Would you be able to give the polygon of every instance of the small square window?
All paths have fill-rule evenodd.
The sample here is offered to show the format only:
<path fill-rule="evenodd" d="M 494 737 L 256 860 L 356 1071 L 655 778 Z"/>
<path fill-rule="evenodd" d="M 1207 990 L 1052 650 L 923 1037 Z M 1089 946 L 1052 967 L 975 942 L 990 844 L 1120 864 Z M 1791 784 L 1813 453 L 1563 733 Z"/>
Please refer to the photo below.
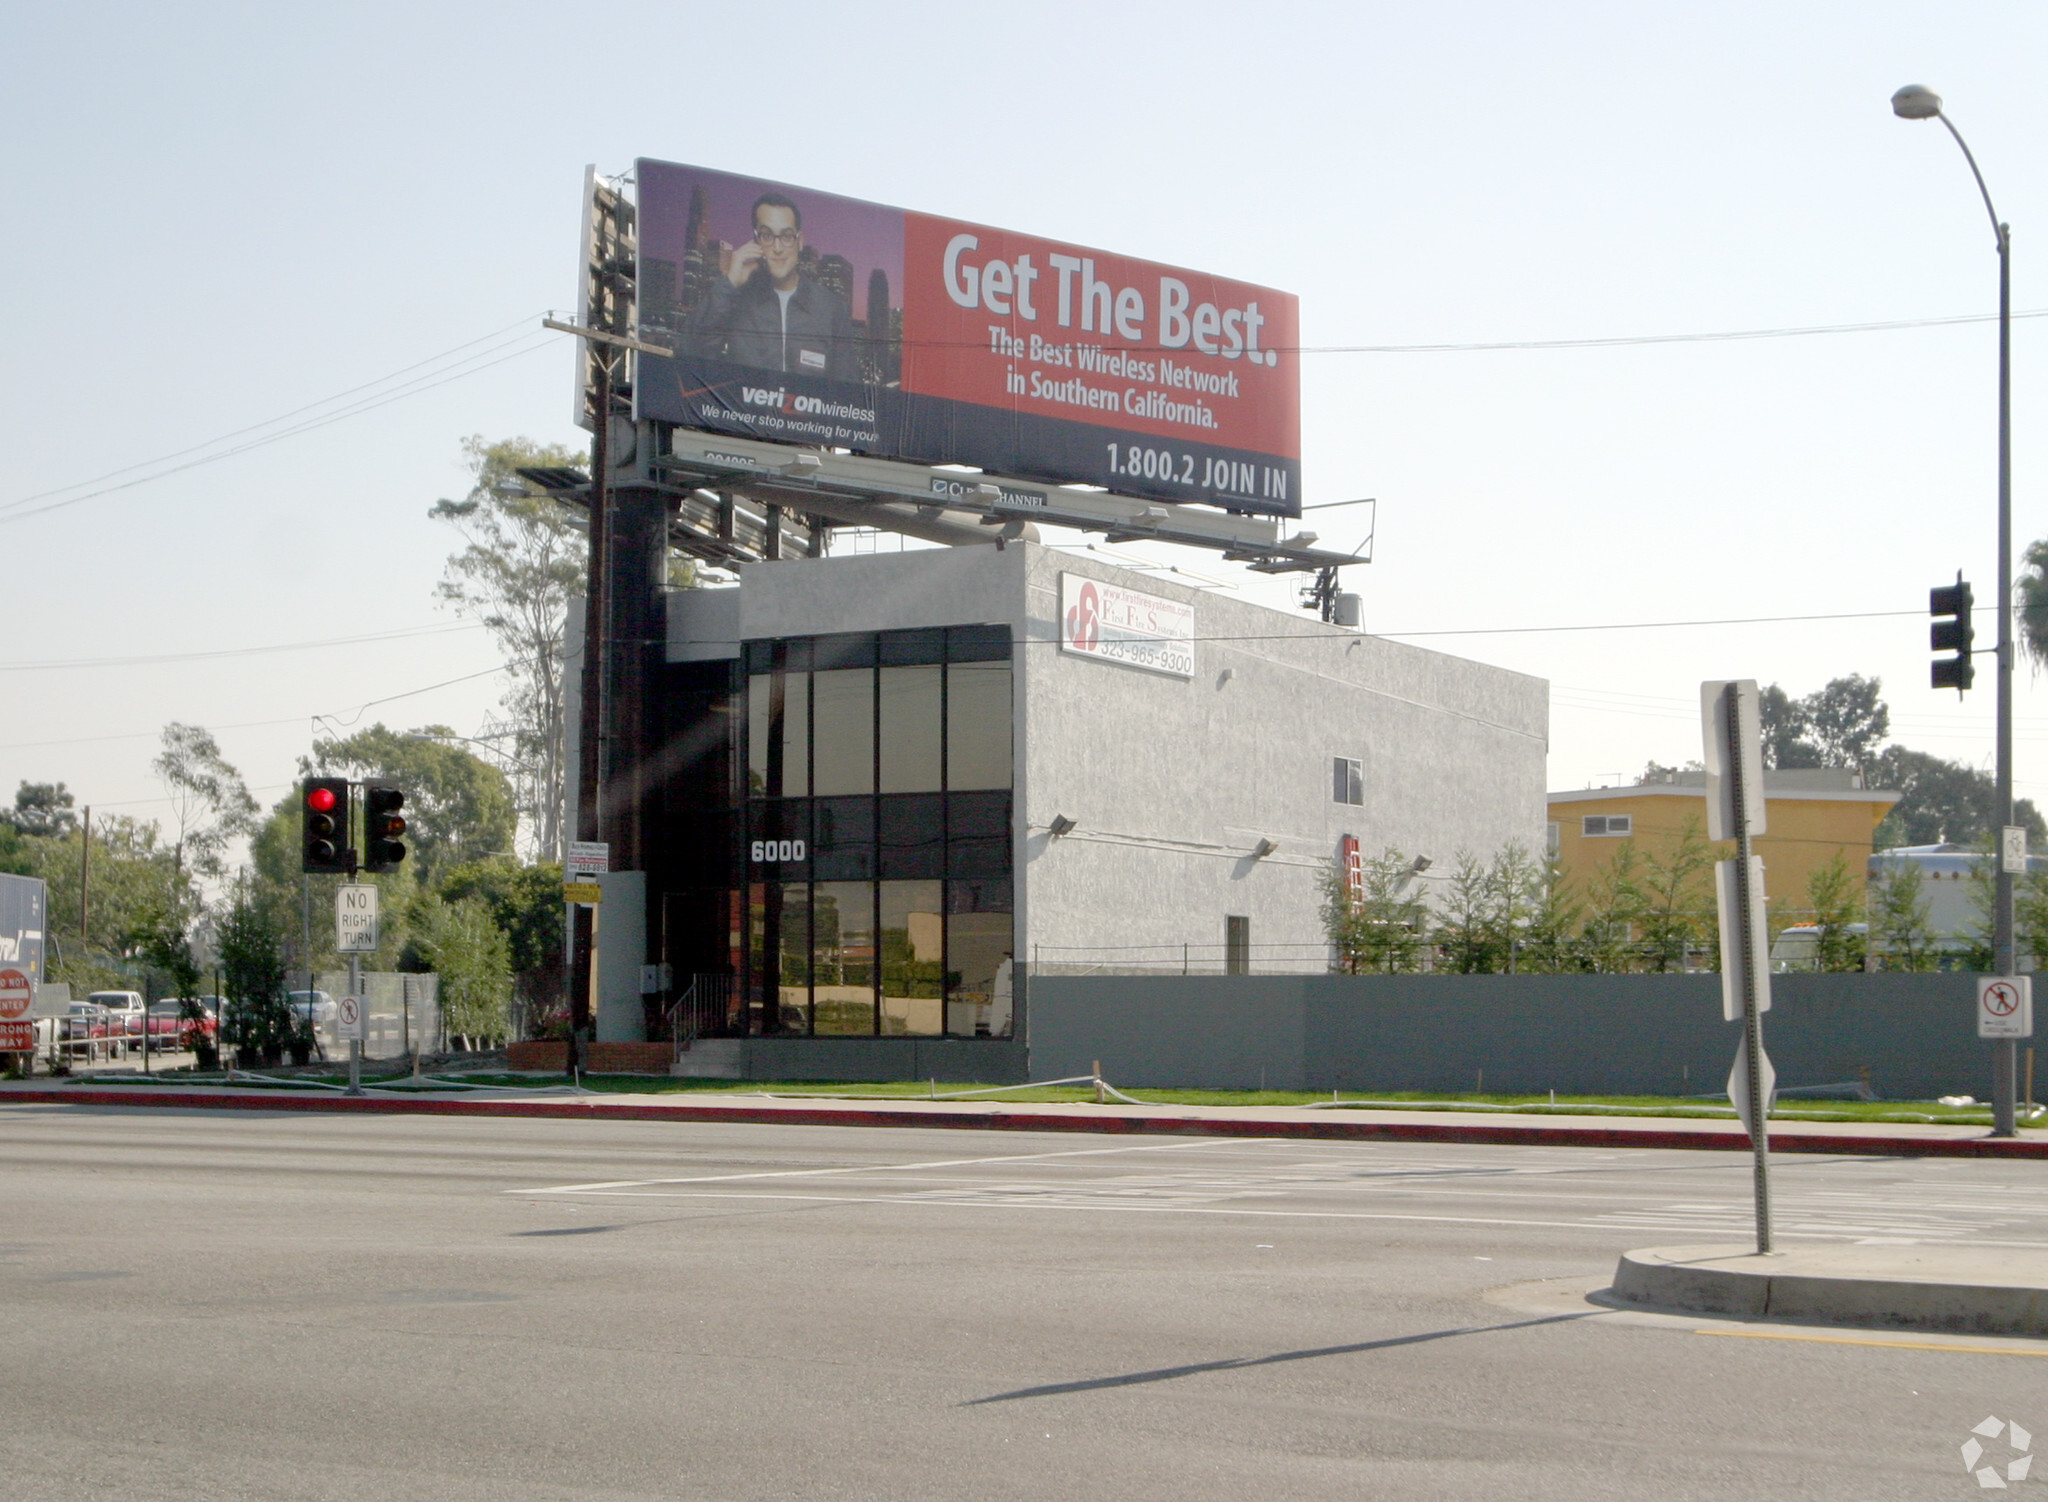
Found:
<path fill-rule="evenodd" d="M 1332 764 L 1333 774 L 1332 792 L 1333 802 L 1355 806 L 1363 806 L 1363 771 L 1362 760 L 1354 758 L 1335 757 Z"/>

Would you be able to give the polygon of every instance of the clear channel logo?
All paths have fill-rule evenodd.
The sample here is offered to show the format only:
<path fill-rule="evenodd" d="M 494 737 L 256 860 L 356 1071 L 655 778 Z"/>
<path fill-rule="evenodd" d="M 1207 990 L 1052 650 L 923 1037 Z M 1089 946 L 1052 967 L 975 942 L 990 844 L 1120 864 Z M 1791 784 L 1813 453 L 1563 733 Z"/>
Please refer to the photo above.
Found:
<path fill-rule="evenodd" d="M 1975 1476 L 1980 1489 L 2007 1489 L 2009 1484 L 2027 1479 L 2032 1463 L 2031 1434 L 2016 1422 L 2008 1422 L 1991 1415 L 1972 1428 L 1971 1437 L 1960 1446 L 1965 1469 Z M 2004 1454 L 1994 1455 L 1993 1448 Z"/>

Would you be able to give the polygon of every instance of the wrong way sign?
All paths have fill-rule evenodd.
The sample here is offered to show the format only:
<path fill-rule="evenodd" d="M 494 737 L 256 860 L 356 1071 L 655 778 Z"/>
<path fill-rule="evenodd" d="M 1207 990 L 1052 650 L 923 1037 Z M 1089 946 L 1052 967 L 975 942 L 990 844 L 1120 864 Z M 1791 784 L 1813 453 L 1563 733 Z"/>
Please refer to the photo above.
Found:
<path fill-rule="evenodd" d="M 1977 980 L 1977 1033 L 1982 1040 L 2032 1037 L 2031 978 L 2026 976 L 2012 977 L 1979 976 Z"/>
<path fill-rule="evenodd" d="M 10 1021 L 24 1017 L 30 1009 L 33 998 L 33 990 L 28 975 L 19 968 L 0 968 L 0 1020 Z"/>

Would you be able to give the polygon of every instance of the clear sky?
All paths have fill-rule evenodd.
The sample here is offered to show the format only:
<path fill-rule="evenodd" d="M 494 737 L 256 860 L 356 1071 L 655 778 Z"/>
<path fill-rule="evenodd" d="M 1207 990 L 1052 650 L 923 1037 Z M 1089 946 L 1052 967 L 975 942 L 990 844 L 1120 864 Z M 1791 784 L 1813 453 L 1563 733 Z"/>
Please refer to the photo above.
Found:
<path fill-rule="evenodd" d="M 572 303 L 577 200 L 585 163 L 619 173 L 638 155 L 700 163 L 1187 265 L 1298 292 L 1309 346 L 1564 340 L 1941 318 L 1995 310 L 1995 244 L 1963 159 L 1938 124 L 1894 120 L 1887 97 L 1908 81 L 1941 91 L 2015 230 L 2015 309 L 2048 309 L 2048 9 L 2034 3 L 1090 5 L 237 5 L 12 7 L 0 21 L 0 280 L 9 314 L 0 377 L 9 467 L 0 490 L 0 798 L 20 779 L 62 779 L 94 807 L 160 815 L 149 761 L 167 719 L 208 724 L 266 803 L 283 793 L 317 716 L 475 730 L 499 691 L 493 647 L 432 597 L 452 536 L 425 512 L 466 485 L 458 444 L 469 433 L 569 441 L 570 352 L 536 320 Z M 1371 630 L 1415 633 L 1833 613 L 1897 615 L 1759 626 L 1414 637 L 1552 681 L 1552 788 L 1699 755 L 1698 681 L 1751 676 L 1802 693 L 1848 671 L 1882 675 L 1902 743 L 1990 765 L 1990 659 L 1967 701 L 1926 688 L 1926 589 L 1964 570 L 1988 602 L 1994 565 L 1995 329 L 1985 322 L 1899 331 L 1571 350 L 1310 355 L 1303 366 L 1307 499 L 1379 498 L 1376 563 L 1352 572 Z M 277 442 L 107 494 L 57 490 L 265 422 L 473 341 L 470 365 L 428 364 L 416 392 Z M 2041 475 L 2048 319 L 2015 324 L 2016 534 L 2048 536 Z M 2048 803 L 2048 692 L 2021 670 L 2019 790 Z M 315 650 L 254 649 L 398 631 L 420 633 Z M 1356 541 L 1339 510 L 1312 523 L 1328 543 Z"/>

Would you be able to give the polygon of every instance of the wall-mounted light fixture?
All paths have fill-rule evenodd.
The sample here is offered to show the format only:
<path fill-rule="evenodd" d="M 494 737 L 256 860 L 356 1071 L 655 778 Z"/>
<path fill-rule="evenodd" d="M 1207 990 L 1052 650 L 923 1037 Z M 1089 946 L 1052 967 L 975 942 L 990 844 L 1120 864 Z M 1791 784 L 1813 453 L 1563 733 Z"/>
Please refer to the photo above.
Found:
<path fill-rule="evenodd" d="M 1064 836 L 1077 827 L 1077 821 L 1062 814 L 1056 814 L 1048 826 L 1049 833 L 1054 839 Z"/>
<path fill-rule="evenodd" d="M 1269 838 L 1262 837 L 1251 850 L 1251 858 L 1255 860 L 1262 859 L 1278 850 L 1279 846 L 1277 842 Z"/>

